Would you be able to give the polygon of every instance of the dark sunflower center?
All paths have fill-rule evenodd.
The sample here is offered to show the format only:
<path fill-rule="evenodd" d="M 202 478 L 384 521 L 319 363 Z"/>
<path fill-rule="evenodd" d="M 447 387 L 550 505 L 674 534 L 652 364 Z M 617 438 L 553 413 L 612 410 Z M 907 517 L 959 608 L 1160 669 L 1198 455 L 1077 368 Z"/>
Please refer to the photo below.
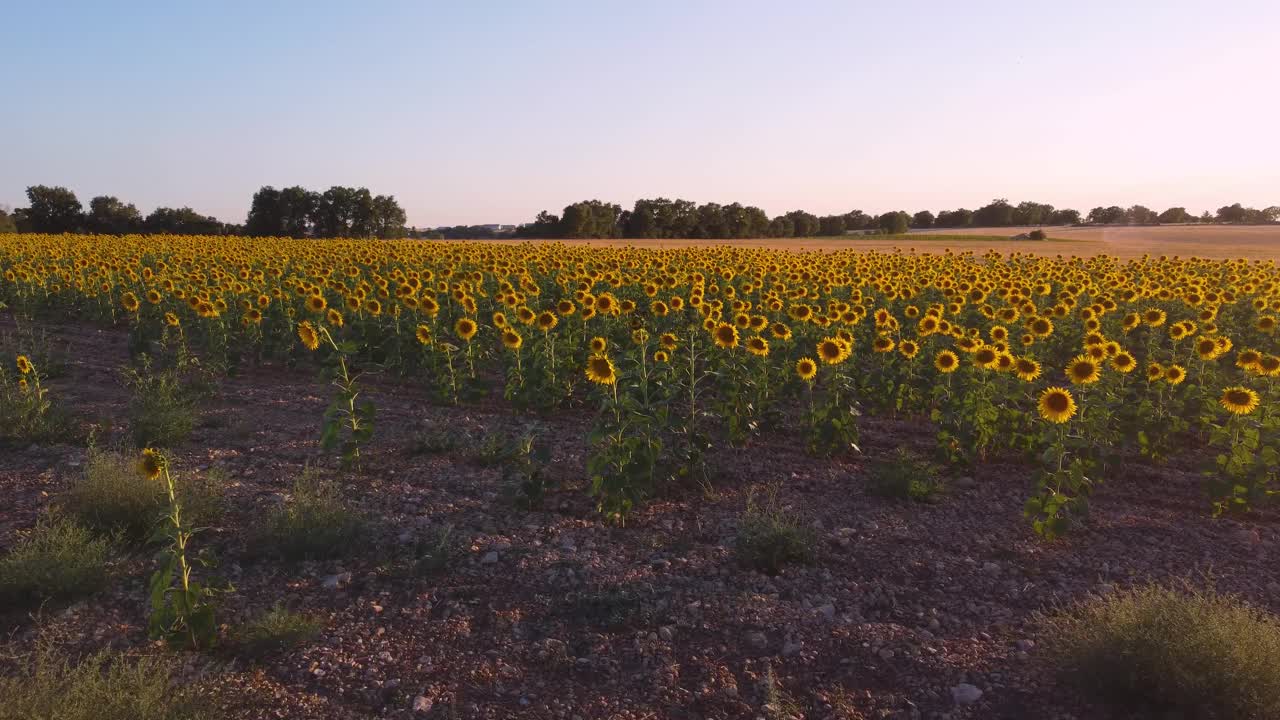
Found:
<path fill-rule="evenodd" d="M 1046 406 L 1054 412 L 1060 413 L 1068 410 L 1069 406 L 1069 400 L 1066 395 L 1059 393 L 1052 393 L 1046 397 Z"/>

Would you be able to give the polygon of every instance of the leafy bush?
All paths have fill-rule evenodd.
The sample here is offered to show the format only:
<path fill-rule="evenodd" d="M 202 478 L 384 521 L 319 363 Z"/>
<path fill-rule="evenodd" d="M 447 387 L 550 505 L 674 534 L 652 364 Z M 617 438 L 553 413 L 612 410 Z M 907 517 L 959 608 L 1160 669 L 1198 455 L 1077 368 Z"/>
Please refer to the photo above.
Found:
<path fill-rule="evenodd" d="M 198 413 L 193 389 L 185 387 L 180 374 L 176 369 L 154 370 L 147 360 L 140 369 L 129 368 L 125 373 L 125 380 L 132 392 L 127 412 L 133 439 L 137 447 L 172 447 L 180 444 L 189 438 L 196 424 Z"/>
<path fill-rule="evenodd" d="M 102 533 L 120 532 L 131 541 L 145 541 L 155 528 L 167 506 L 166 491 L 161 481 L 147 478 L 138 472 L 135 460 L 120 453 L 91 450 L 82 477 L 70 487 L 63 504 L 64 509 L 84 526 Z M 195 527 L 218 520 L 223 511 L 223 494 L 227 479 L 222 471 L 214 469 L 202 476 L 186 476 L 177 488 L 184 515 Z"/>
<path fill-rule="evenodd" d="M 1029 239 L 1035 241 L 1042 241 L 1047 239 L 1046 233 L 1042 230 L 1037 229 L 1030 232 L 1029 235 Z"/>
<path fill-rule="evenodd" d="M 816 540 L 812 529 L 804 526 L 797 516 L 782 507 L 777 498 L 777 486 L 772 486 L 762 491 L 755 487 L 748 493 L 746 510 L 740 522 L 736 548 L 737 553 L 743 564 L 769 574 L 777 574 L 784 565 L 794 563 L 806 564 L 813 561 Z"/>
<path fill-rule="evenodd" d="M 872 465 L 869 480 L 869 489 L 873 494 L 903 500 L 912 500 L 920 502 L 931 502 L 937 500 L 944 488 L 938 476 L 938 470 L 936 466 L 906 448 L 899 448 L 888 457 L 876 460 Z"/>
<path fill-rule="evenodd" d="M 316 636 L 323 627 L 323 623 L 312 616 L 288 610 L 277 604 L 269 611 L 246 624 L 237 634 L 236 638 L 238 646 L 247 656 L 256 657 L 296 646 Z"/>
<path fill-rule="evenodd" d="M 68 599 L 93 593 L 102 587 L 106 579 L 106 565 L 109 554 L 109 542 L 105 539 L 96 537 L 88 530 L 63 517 L 45 517 L 0 560 L 0 604 L 27 605 L 50 599 Z"/>
<path fill-rule="evenodd" d="M 47 389 L 41 386 L 42 371 L 23 356 L 19 356 L 26 360 L 25 369 L 12 377 L 8 366 L 0 367 L 0 438 L 23 442 L 74 441 L 75 426 L 71 419 L 61 407 L 54 404 Z"/>
<path fill-rule="evenodd" d="M 1045 619 L 1047 647 L 1068 677 L 1084 690 L 1116 702 L 1177 711 L 1187 716 L 1233 718 L 1280 718 L 1280 618 L 1231 596 L 1220 595 L 1211 590 L 1170 589 L 1152 585 L 1093 598 Z"/>
<path fill-rule="evenodd" d="M 364 533 L 365 523 L 356 510 L 343 501 L 339 485 L 309 467 L 294 483 L 291 498 L 282 506 L 269 514 L 261 531 L 260 545 L 267 552 L 271 552 L 289 560 L 330 558 L 343 555 L 355 549 Z"/>
<path fill-rule="evenodd" d="M 207 716 L 195 702 L 190 692 L 172 684 L 172 664 L 164 657 L 146 657 L 131 663 L 119 654 L 103 651 L 76 662 L 43 639 L 33 658 L 14 675 L 0 678 L 0 720 L 194 720 Z"/>

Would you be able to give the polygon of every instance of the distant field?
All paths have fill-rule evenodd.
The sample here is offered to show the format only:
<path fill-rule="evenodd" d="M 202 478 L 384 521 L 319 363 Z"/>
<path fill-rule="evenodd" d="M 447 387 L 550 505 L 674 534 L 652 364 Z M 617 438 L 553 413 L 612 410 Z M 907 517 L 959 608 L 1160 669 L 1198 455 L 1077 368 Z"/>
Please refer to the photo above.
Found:
<path fill-rule="evenodd" d="M 947 248 L 980 253 L 993 249 L 1002 252 L 1020 251 L 1045 255 L 1084 256 L 1107 254 L 1127 258 L 1149 254 L 1187 257 L 1269 259 L 1280 260 L 1280 226 L 1169 225 L 1144 227 L 1044 227 L 1051 240 L 1012 242 L 1006 238 L 1035 229 L 1031 227 L 969 228 L 886 237 L 850 236 L 843 238 L 809 238 L 706 240 L 563 240 L 569 245 L 629 245 L 670 248 L 729 244 L 742 247 L 783 248 L 798 250 L 825 250 L 847 248 L 885 250 L 913 248 L 923 252 L 937 252 Z"/>

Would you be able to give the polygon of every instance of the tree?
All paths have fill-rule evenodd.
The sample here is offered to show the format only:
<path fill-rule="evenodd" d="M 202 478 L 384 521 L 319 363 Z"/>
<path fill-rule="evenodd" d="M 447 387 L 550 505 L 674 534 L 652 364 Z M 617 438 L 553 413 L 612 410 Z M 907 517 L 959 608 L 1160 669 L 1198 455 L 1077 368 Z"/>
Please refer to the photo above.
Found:
<path fill-rule="evenodd" d="M 1096 207 L 1092 209 L 1086 219 L 1086 222 L 1090 224 L 1116 224 L 1125 222 L 1126 216 L 1126 211 L 1122 208 L 1118 206 L 1112 206 L 1108 207 Z"/>
<path fill-rule="evenodd" d="M 1194 221 L 1194 217 L 1183 207 L 1172 207 L 1158 215 L 1157 221 L 1163 224 L 1190 223 Z"/>
<path fill-rule="evenodd" d="M 405 224 L 408 217 L 393 196 L 385 195 L 378 195 L 373 198 L 373 212 L 372 233 L 374 237 L 385 239 L 401 238 L 405 236 Z"/>
<path fill-rule="evenodd" d="M 877 219 L 870 216 L 860 210 L 855 209 L 849 212 L 844 215 L 846 230 L 864 230 L 873 227 Z"/>
<path fill-rule="evenodd" d="M 949 228 L 966 227 L 972 225 L 974 213 L 967 209 L 962 208 L 952 211 L 941 211 L 938 216 L 935 222 L 935 227 Z"/>
<path fill-rule="evenodd" d="M 85 220 L 87 230 L 93 233 L 123 235 L 137 232 L 142 229 L 143 219 L 140 213 L 134 205 L 124 203 L 114 196 L 97 196 L 90 201 L 90 210 Z"/>
<path fill-rule="evenodd" d="M 79 230 L 83 221 L 83 207 L 73 192 L 63 186 L 53 187 L 39 185 L 28 187 L 26 192 L 30 203 L 24 214 L 32 232 L 43 233 L 60 233 L 75 232 Z"/>
<path fill-rule="evenodd" d="M 933 227 L 935 222 L 935 216 L 930 211 L 922 210 L 913 215 L 911 221 L 911 227 L 917 229 L 928 229 Z"/>
<path fill-rule="evenodd" d="M 830 237 L 843 236 L 845 233 L 845 220 L 844 216 L 836 215 L 831 216 L 825 216 L 820 219 L 819 228 L 819 235 Z"/>
<path fill-rule="evenodd" d="M 1052 205 L 1023 201 L 1014 208 L 1012 220 L 1013 225 L 1042 225 L 1048 223 L 1053 215 L 1054 209 Z"/>
<path fill-rule="evenodd" d="M 722 239 L 728 237 L 727 224 L 723 207 L 716 203 L 707 203 L 698 207 L 698 218 L 693 235 L 694 237 L 706 239 Z"/>
<path fill-rule="evenodd" d="M 1013 224 L 1014 209 L 1006 199 L 998 199 L 974 212 L 972 219 L 972 224 L 978 227 L 993 227 L 1008 226 Z"/>
<path fill-rule="evenodd" d="M 147 216 L 142 225 L 146 232 L 156 234 L 198 235 L 209 235 L 226 234 L 227 228 L 214 217 L 201 215 L 189 207 L 175 208 L 159 207 Z"/>
<path fill-rule="evenodd" d="M 533 223 L 523 224 L 517 227 L 514 236 L 521 238 L 553 238 L 560 227 L 560 218 L 544 210 L 539 212 Z"/>
<path fill-rule="evenodd" d="M 1218 222 L 1231 223 L 1236 223 L 1245 222 L 1247 215 L 1247 211 L 1239 202 L 1232 205 L 1219 208 L 1217 212 L 1217 218 Z"/>
<path fill-rule="evenodd" d="M 1270 206 L 1261 211 L 1265 222 L 1270 223 L 1280 222 L 1280 206 Z"/>
<path fill-rule="evenodd" d="M 790 217 L 784 215 L 775 217 L 770 221 L 769 230 L 769 236 L 777 238 L 782 237 L 792 237 L 796 236 L 794 224 Z"/>
<path fill-rule="evenodd" d="M 0 234 L 11 234 L 17 232 L 17 226 L 14 219 L 4 207 L 0 207 Z"/>
<path fill-rule="evenodd" d="M 801 210 L 795 210 L 785 214 L 792 224 L 792 237 L 807 237 L 816 235 L 820 229 L 820 225 L 817 216 Z"/>
<path fill-rule="evenodd" d="M 902 234 L 907 232 L 911 218 L 905 211 L 893 211 L 881 215 L 877 220 L 879 228 L 886 234 Z"/>
<path fill-rule="evenodd" d="M 1124 212 L 1124 221 L 1130 224 L 1153 224 L 1158 222 L 1158 215 L 1153 211 L 1141 205 L 1134 205 Z"/>
<path fill-rule="evenodd" d="M 1049 224 L 1054 225 L 1073 225 L 1080 224 L 1081 220 L 1081 215 L 1079 211 L 1072 209 L 1063 209 L 1061 210 L 1055 210 L 1050 217 Z"/>

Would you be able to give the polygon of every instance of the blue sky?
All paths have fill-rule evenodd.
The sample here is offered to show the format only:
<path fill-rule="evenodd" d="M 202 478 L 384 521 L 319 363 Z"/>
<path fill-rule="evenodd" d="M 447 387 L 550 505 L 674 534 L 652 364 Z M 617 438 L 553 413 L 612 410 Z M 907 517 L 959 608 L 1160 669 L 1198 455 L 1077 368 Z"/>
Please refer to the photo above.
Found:
<path fill-rule="evenodd" d="M 1261 207 L 1280 203 L 1280 91 L 1280 1 L 990 2 L 604 2 L 23 2 L 4 0 L 0 5 L 0 75 L 6 100 L 0 113 L 0 204 L 22 206 L 27 184 L 67 184 L 86 202 L 95 194 L 114 194 L 148 212 L 157 205 L 187 205 L 225 220 L 240 221 L 260 185 L 356 185 L 395 195 L 415 225 L 526 221 L 538 211 L 593 197 L 629 204 L 641 196 L 757 204 L 773 214 L 799 208 L 821 213 L 975 207 L 999 196 L 1087 209 L 1098 204 L 1184 205 L 1197 212 L 1234 201 Z"/>

